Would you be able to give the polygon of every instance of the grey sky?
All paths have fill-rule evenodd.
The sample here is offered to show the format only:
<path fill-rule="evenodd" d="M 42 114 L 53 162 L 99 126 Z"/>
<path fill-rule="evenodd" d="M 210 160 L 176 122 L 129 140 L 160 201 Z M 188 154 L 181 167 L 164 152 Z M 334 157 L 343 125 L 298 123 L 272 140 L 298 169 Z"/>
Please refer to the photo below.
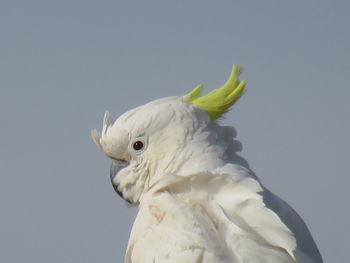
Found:
<path fill-rule="evenodd" d="M 115 117 L 136 106 L 161 97 L 184 94 L 199 83 L 204 83 L 207 90 L 217 87 L 225 81 L 234 62 L 244 66 L 243 78 L 247 80 L 247 92 L 222 122 L 236 127 L 244 149 L 242 154 L 267 187 L 291 204 L 305 219 L 321 251 L 325 262 L 347 262 L 350 239 L 349 179 L 350 135 L 350 93 L 349 82 L 350 68 L 349 1 L 209 1 L 205 0 L 177 1 L 84 1 L 80 0 L 42 1 L 1 0 L 0 5 L 0 158 L 1 162 L 0 201 L 0 262 L 58 262 L 121 262 L 136 209 L 128 209 L 115 193 L 109 181 L 109 160 L 102 155 L 91 141 L 90 129 L 100 128 L 104 111 L 108 108 Z"/>

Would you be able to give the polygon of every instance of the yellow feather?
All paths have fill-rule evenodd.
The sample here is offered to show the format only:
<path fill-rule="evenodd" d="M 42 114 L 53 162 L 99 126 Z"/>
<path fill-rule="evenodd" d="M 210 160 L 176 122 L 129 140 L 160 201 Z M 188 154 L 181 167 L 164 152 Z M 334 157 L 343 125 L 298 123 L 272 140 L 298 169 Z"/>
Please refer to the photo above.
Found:
<path fill-rule="evenodd" d="M 182 98 L 188 103 L 197 106 L 207 112 L 211 119 L 215 120 L 221 117 L 243 94 L 245 86 L 245 81 L 239 80 L 238 77 L 241 71 L 240 66 L 233 66 L 231 73 L 228 79 L 224 85 L 219 88 L 213 90 L 207 94 L 201 95 L 201 91 L 204 85 L 198 85 L 191 91 L 186 95 Z"/>

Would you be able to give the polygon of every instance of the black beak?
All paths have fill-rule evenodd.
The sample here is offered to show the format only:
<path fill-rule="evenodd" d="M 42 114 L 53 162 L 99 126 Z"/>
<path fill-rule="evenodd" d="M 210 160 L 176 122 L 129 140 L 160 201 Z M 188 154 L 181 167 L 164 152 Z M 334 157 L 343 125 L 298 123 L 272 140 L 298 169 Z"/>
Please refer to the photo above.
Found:
<path fill-rule="evenodd" d="M 117 186 L 114 182 L 114 179 L 117 175 L 120 170 L 128 166 L 129 164 L 130 163 L 124 160 L 114 159 L 113 160 L 111 164 L 110 171 L 110 178 L 114 189 L 118 194 L 120 197 L 124 199 L 121 191 L 118 190 L 118 184 Z"/>

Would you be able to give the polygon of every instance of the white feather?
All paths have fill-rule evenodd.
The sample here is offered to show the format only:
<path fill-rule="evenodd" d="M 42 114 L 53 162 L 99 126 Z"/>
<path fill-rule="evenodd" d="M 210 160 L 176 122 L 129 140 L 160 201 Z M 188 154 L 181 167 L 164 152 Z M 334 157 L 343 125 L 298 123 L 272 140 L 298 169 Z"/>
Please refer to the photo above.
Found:
<path fill-rule="evenodd" d="M 92 136 L 96 144 L 110 157 L 131 161 L 130 165 L 122 169 L 113 180 L 124 198 L 139 205 L 139 211 L 131 233 L 125 258 L 126 263 L 176 263 L 180 262 L 197 263 L 322 263 L 322 259 L 306 226 L 300 217 L 290 206 L 267 190 L 249 168 L 248 163 L 236 153 L 242 149 L 240 142 L 234 139 L 236 132 L 234 128 L 219 125 L 211 120 L 205 112 L 176 98 L 166 98 L 149 103 L 126 113 L 114 122 L 107 111 L 104 117 L 102 133 L 92 130 Z M 130 145 L 140 137 L 144 138 L 145 148 L 142 152 L 134 151 Z"/>

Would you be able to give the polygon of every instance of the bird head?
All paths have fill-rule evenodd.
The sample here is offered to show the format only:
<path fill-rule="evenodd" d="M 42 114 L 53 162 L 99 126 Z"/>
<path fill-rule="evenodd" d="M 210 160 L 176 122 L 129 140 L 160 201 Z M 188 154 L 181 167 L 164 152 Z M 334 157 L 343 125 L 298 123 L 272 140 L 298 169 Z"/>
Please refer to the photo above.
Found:
<path fill-rule="evenodd" d="M 113 187 L 120 196 L 130 203 L 137 203 L 144 192 L 162 180 L 171 175 L 184 176 L 216 168 L 226 162 L 232 160 L 232 156 L 239 150 L 240 146 L 234 139 L 235 131 L 233 127 L 221 126 L 216 122 L 243 94 L 245 82 L 238 79 L 240 68 L 234 66 L 227 82 L 221 87 L 201 96 L 202 85 L 197 86 L 185 96 L 159 99 L 126 112 L 114 121 L 108 111 L 104 115 L 102 132 L 93 129 L 92 134 L 94 142 L 106 155 L 112 159 L 110 174 Z"/>

